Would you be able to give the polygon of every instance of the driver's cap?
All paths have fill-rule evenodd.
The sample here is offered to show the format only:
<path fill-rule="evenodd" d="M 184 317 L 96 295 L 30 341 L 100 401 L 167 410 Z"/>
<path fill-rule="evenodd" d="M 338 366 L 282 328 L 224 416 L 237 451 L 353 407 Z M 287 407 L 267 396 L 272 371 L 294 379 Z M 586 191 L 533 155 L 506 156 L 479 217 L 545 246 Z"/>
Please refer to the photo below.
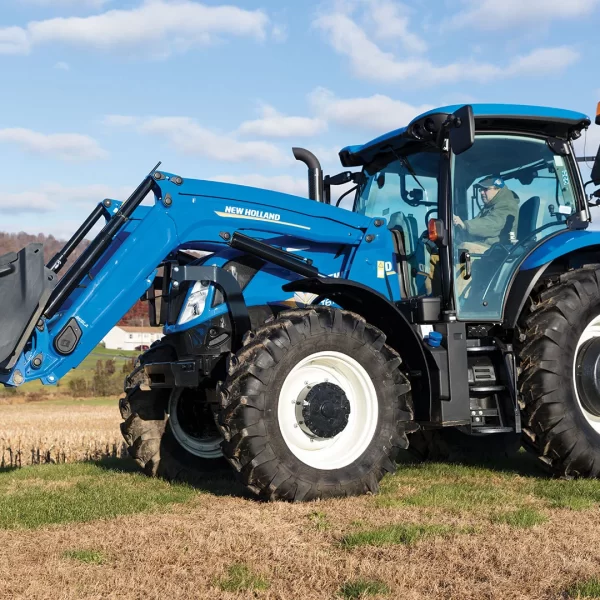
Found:
<path fill-rule="evenodd" d="M 488 188 L 492 187 L 501 188 L 505 187 L 505 183 L 503 179 L 499 176 L 490 176 L 486 177 L 475 185 L 482 188 Z"/>

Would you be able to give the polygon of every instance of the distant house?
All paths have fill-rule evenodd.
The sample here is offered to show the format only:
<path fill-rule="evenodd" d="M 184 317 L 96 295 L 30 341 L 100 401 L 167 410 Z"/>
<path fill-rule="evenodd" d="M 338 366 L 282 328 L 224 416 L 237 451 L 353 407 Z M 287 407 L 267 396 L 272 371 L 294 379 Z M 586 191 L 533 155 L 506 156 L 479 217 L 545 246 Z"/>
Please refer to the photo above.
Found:
<path fill-rule="evenodd" d="M 115 326 L 105 337 L 102 342 L 107 349 L 122 350 L 145 350 L 155 341 L 160 340 L 163 336 L 162 328 L 146 327 L 120 326 Z"/>

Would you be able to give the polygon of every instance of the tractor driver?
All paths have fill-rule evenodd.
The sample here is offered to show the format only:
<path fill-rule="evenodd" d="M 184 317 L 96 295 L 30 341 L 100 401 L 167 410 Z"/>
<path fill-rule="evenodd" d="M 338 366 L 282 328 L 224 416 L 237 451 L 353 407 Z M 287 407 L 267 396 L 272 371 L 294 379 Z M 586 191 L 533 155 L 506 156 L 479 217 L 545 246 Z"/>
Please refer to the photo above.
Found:
<path fill-rule="evenodd" d="M 453 222 L 459 233 L 458 237 L 461 241 L 460 246 L 471 253 L 482 254 L 493 244 L 500 241 L 508 241 L 514 239 L 514 234 L 516 230 L 519 207 L 519 200 L 506 185 L 503 179 L 498 176 L 485 178 L 475 185 L 481 192 L 483 207 L 477 216 L 469 220 L 464 221 L 457 215 L 453 215 Z"/>
<path fill-rule="evenodd" d="M 455 227 L 456 247 L 474 254 L 483 254 L 495 243 L 502 241 L 507 243 L 515 239 L 519 207 L 518 197 L 507 187 L 503 179 L 499 176 L 492 176 L 483 179 L 474 186 L 480 189 L 483 206 L 477 217 L 464 221 L 457 215 L 453 215 L 453 222 Z M 458 297 L 467 297 L 470 281 L 464 279 L 465 264 L 457 268 L 456 279 L 456 291 Z"/>

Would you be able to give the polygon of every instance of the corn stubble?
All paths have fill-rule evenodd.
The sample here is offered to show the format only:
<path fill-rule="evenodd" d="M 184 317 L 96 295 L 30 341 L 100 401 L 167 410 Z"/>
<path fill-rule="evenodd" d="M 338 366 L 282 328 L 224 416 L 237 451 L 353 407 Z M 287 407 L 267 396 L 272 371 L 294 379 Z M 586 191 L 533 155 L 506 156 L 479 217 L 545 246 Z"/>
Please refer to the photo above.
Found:
<path fill-rule="evenodd" d="M 85 460 L 98 460 L 108 457 L 123 457 L 128 455 L 119 431 L 120 418 L 116 398 L 113 406 L 92 406 L 72 401 L 65 405 L 44 403 L 0 404 L 0 468 L 21 467 L 34 464 L 55 463 L 68 463 Z"/>

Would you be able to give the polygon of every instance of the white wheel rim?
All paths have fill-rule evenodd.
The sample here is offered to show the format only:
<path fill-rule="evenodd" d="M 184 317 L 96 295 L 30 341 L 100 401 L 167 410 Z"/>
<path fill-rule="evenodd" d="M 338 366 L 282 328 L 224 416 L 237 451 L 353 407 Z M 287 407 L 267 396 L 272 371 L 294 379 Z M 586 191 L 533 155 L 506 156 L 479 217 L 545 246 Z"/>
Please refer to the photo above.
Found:
<path fill-rule="evenodd" d="M 200 458 L 209 459 L 216 459 L 223 456 L 221 448 L 222 437 L 217 435 L 213 436 L 198 437 L 192 436 L 186 432 L 179 420 L 177 408 L 181 397 L 181 392 L 177 390 L 173 390 L 170 397 L 168 409 L 169 422 L 173 435 L 181 446 L 191 454 Z"/>
<path fill-rule="evenodd" d="M 324 470 L 340 469 L 356 461 L 370 445 L 376 430 L 378 418 L 378 404 L 377 393 L 370 377 L 362 365 L 348 355 L 338 352 L 326 351 L 312 354 L 301 361 L 291 370 L 284 382 L 279 396 L 278 409 L 278 422 L 283 439 L 292 453 L 301 461 L 311 467 Z M 310 435 L 302 427 L 298 414 L 296 403 L 305 396 L 307 388 L 320 383 L 331 383 L 337 385 L 344 391 L 350 405 L 350 413 L 346 427 L 334 437 L 327 439 L 318 438 Z"/>
<path fill-rule="evenodd" d="M 600 434 L 600 417 L 589 412 L 582 404 L 577 387 L 576 379 L 577 360 L 580 347 L 587 341 L 600 336 L 600 315 L 598 315 L 586 326 L 578 342 L 575 352 L 573 364 L 573 385 L 578 405 L 580 410 L 584 417 L 596 432 Z"/>

